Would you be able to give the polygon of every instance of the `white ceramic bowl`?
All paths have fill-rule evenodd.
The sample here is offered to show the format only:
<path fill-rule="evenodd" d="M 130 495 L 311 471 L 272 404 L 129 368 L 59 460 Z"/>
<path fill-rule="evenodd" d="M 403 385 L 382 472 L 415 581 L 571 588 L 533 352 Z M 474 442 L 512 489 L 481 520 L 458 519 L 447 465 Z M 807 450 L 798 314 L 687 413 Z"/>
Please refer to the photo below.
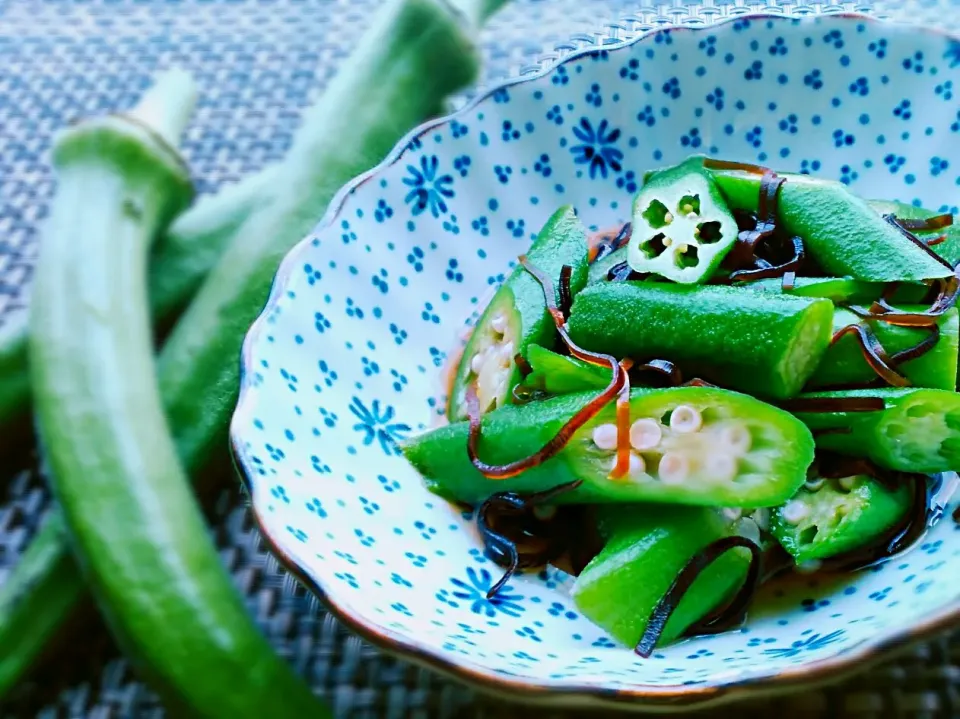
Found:
<path fill-rule="evenodd" d="M 553 568 L 517 577 L 493 600 L 484 593 L 501 571 L 485 558 L 468 514 L 427 492 L 397 449 L 397 441 L 428 426 L 443 410 L 438 373 L 468 317 L 558 205 L 572 202 L 592 229 L 625 221 L 642 172 L 698 152 L 841 179 L 866 196 L 895 198 L 955 212 L 960 192 L 960 41 L 942 34 L 886 24 L 859 16 L 826 16 L 801 20 L 753 16 L 699 30 L 662 30 L 624 45 L 574 55 L 544 73 L 505 85 L 454 115 L 417 129 L 383 163 L 342 190 L 316 231 L 290 252 L 278 273 L 269 304 L 246 338 L 242 395 L 232 426 L 232 440 L 264 535 L 280 558 L 357 633 L 386 648 L 486 688 L 564 705 L 617 703 L 644 708 L 696 704 L 831 679 L 904 643 L 950 625 L 959 613 L 960 534 L 949 520 L 934 527 L 920 546 L 880 567 L 835 579 L 805 578 L 764 591 L 744 628 L 725 635 L 689 640 L 642 660 L 577 613 L 569 595 L 572 578 Z"/>

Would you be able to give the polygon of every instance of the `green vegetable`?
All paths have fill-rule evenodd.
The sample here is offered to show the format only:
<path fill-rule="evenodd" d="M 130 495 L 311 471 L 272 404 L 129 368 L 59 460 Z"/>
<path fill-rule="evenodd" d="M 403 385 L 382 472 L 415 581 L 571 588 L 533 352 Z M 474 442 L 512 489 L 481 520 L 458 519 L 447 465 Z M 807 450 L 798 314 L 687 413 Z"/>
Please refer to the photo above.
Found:
<path fill-rule="evenodd" d="M 945 236 L 944 241 L 931 248 L 953 266 L 960 262 L 960 226 L 954 216 L 954 223 L 942 229 L 913 232 L 922 239 L 929 240 L 937 238 L 941 235 Z M 880 215 L 894 214 L 898 219 L 915 220 L 924 220 L 944 213 L 936 212 L 901 202 L 881 200 L 867 200 L 868 204 Z"/>
<path fill-rule="evenodd" d="M 20 557 L 13 573 L 0 587 L 0 696 L 7 696 L 21 681 L 25 672 L 33 667 L 41 653 L 62 633 L 67 620 L 80 614 L 77 607 L 86 594 L 86 586 L 76 566 L 60 517 L 56 515 L 53 526 L 46 522 Z M 51 573 L 56 573 L 58 581 L 52 582 L 48 579 Z"/>
<path fill-rule="evenodd" d="M 905 483 L 889 490 L 874 479 L 864 474 L 836 479 L 817 478 L 809 482 L 785 505 L 774 510 L 771 517 L 771 532 L 784 549 L 799 563 L 827 558 L 866 546 L 883 536 L 901 521 L 910 510 L 913 502 L 910 486 Z"/>
<path fill-rule="evenodd" d="M 173 149 L 192 107 L 193 85 L 185 75 L 166 74 L 132 113 L 82 123 L 66 131 L 55 144 L 54 159 L 59 184 L 38 262 L 31 313 L 30 363 L 38 426 L 50 468 L 50 480 L 86 575 L 116 638 L 170 705 L 213 716 L 319 713 L 322 707 L 254 627 L 219 558 L 176 457 L 156 389 L 145 275 L 150 240 L 187 204 L 192 192 L 187 171 Z"/>
<path fill-rule="evenodd" d="M 161 353 L 157 369 L 161 395 L 181 461 L 196 483 L 218 474 L 227 457 L 226 427 L 237 397 L 239 348 L 246 330 L 262 306 L 282 253 L 310 230 L 337 187 L 385 155 L 404 132 L 439 104 L 439 99 L 474 77 L 478 64 L 469 39 L 476 29 L 459 27 L 447 7 L 431 0 L 408 0 L 389 3 L 303 125 L 281 170 L 288 183 L 274 188 L 271 196 L 280 201 L 249 218 L 220 264 L 213 283 L 205 284 L 203 298 L 176 327 L 176 343 L 168 342 Z M 12 592 L 23 592 L 27 605 L 57 585 L 81 581 L 76 563 L 49 561 L 33 581 L 19 566 L 6 581 Z M 464 8 L 466 17 L 484 17 L 503 2 L 488 0 Z M 62 517 L 54 515 L 33 541 L 49 541 L 63 526 Z M 0 657 L 6 654 L 4 618 L 0 612 Z M 23 671 L 35 658 L 23 655 L 19 666 Z M 287 192 L 304 203 L 298 208 L 286 200 Z M 252 273 L 253 280 L 240 281 L 243 273 Z"/>
<path fill-rule="evenodd" d="M 787 179 L 780 189 L 777 210 L 778 219 L 787 233 L 802 237 L 808 252 L 827 273 L 838 276 L 850 276 L 859 280 L 879 282 L 896 281 L 916 281 L 950 276 L 951 271 L 904 237 L 863 200 L 848 191 L 844 184 L 817 179 L 802 175 L 782 174 Z M 757 211 L 761 179 L 760 175 L 730 171 L 714 171 L 712 175 L 732 208 Z"/>
<path fill-rule="evenodd" d="M 884 288 L 882 283 L 865 282 L 848 277 L 796 277 L 792 288 L 783 291 L 783 278 L 774 278 L 758 280 L 736 286 L 754 291 L 775 294 L 785 294 L 802 297 L 831 299 L 835 304 L 848 303 L 869 303 L 879 298 Z"/>
<path fill-rule="evenodd" d="M 204 197 L 177 218 L 171 227 L 157 239 L 149 264 L 150 307 L 155 324 L 162 328 L 167 328 L 190 299 L 209 270 L 216 262 L 239 225 L 259 206 L 259 194 L 274 181 L 275 174 L 268 169 L 222 190 L 216 195 Z M 30 431 L 30 402 L 28 355 L 28 325 L 25 314 L 23 321 L 0 330 L 0 449 L 19 446 Z"/>
<path fill-rule="evenodd" d="M 717 286 L 687 286 L 646 282 L 626 282 L 595 285 L 578 294 L 568 323 L 571 338 L 585 349 L 639 360 L 662 357 L 677 363 L 688 377 L 698 376 L 728 387 L 772 398 L 786 398 L 798 392 L 814 371 L 830 341 L 833 306 L 828 300 L 762 294 L 736 288 Z"/>
<path fill-rule="evenodd" d="M 599 510 L 602 531 L 609 537 L 603 549 L 580 574 L 570 593 L 580 612 L 625 645 L 635 646 L 645 631 L 652 613 L 682 569 L 692 557 L 710 544 L 731 534 L 730 522 L 723 519 L 719 511 L 704 507 L 659 506 L 655 507 L 635 506 L 629 507 L 606 507 Z M 659 641 L 663 645 L 675 640 L 689 627 L 723 604 L 743 584 L 749 564 L 749 554 L 743 549 L 732 549 L 705 568 L 685 593 L 667 623 Z"/>
<path fill-rule="evenodd" d="M 148 264 L 148 271 L 151 305 L 155 322 L 162 327 L 168 327 L 183 310 L 201 285 L 208 272 L 213 268 L 238 230 L 249 217 L 261 209 L 270 195 L 269 189 L 276 184 L 284 184 L 276 166 L 271 166 L 220 190 L 217 194 L 203 197 L 192 207 L 176 219 L 166 233 L 160 238 Z"/>
<path fill-rule="evenodd" d="M 489 411 L 512 401 L 512 389 L 520 382 L 520 372 L 514 360 L 516 353 L 524 353 L 531 344 L 552 344 L 556 334 L 556 325 L 546 308 L 543 287 L 525 268 L 518 266 L 501 286 L 478 321 L 465 348 L 457 370 L 448 409 L 449 418 L 455 421 L 466 417 L 466 389 L 474 382 L 482 411 Z M 529 261 L 557 282 L 563 265 L 572 266 L 571 291 L 576 294 L 585 285 L 587 276 L 587 241 L 585 229 L 571 206 L 564 206 L 555 212 L 542 229 L 528 254 Z"/>
<path fill-rule="evenodd" d="M 468 422 L 462 422 L 431 430 L 404 443 L 403 452 L 424 478 L 429 488 L 442 496 L 476 505 L 495 492 L 536 492 L 580 478 L 585 482 L 578 488 L 556 498 L 557 503 L 655 502 L 734 507 L 776 506 L 792 496 L 803 482 L 813 455 L 813 441 L 807 429 L 786 413 L 749 396 L 714 388 L 687 387 L 657 390 L 633 389 L 630 402 L 632 459 L 630 477 L 617 480 L 607 478 L 614 464 L 616 442 L 615 407 L 612 402 L 580 429 L 558 455 L 509 479 L 488 479 L 471 464 L 467 454 Z M 533 455 L 597 393 L 577 393 L 522 405 L 507 405 L 483 416 L 479 457 L 489 464 L 507 463 Z"/>
<path fill-rule="evenodd" d="M 545 392 L 552 395 L 563 394 L 588 390 L 602 390 L 609 385 L 612 377 L 612 370 L 606 367 L 590 364 L 569 355 L 561 355 L 537 345 L 530 345 L 524 356 L 533 371 L 523 380 L 522 385 L 525 389 Z"/>
<path fill-rule="evenodd" d="M 960 394 L 951 391 L 921 388 L 883 389 L 809 393 L 800 398 L 878 398 L 884 400 L 884 409 L 876 411 L 850 412 L 794 412 L 814 432 L 818 448 L 835 451 L 842 454 L 868 458 L 883 468 L 908 472 L 931 473 L 960 469 Z"/>
<path fill-rule="evenodd" d="M 705 281 L 721 262 L 737 239 L 738 227 L 710 173 L 703 168 L 702 158 L 695 157 L 677 166 L 657 171 L 645 183 L 633 203 L 632 234 L 628 246 L 627 258 L 631 268 L 637 272 L 654 273 L 678 282 L 688 284 Z"/>
<path fill-rule="evenodd" d="M 948 390 L 953 390 L 956 384 L 958 356 L 958 336 L 960 332 L 958 325 L 958 311 L 954 308 L 945 313 L 937 322 L 941 334 L 934 348 L 921 356 L 898 365 L 899 370 L 916 386 Z M 819 366 L 807 384 L 807 389 L 812 389 L 844 385 L 864 384 L 876 379 L 876 375 L 864 358 L 856 337 L 845 335 L 828 348 Z M 915 328 L 894 326 L 877 320 L 870 325 L 879 340 L 889 355 L 909 349 L 930 336 L 929 331 Z M 849 310 L 837 309 L 834 315 L 834 332 L 862 320 Z M 901 307 L 905 311 L 921 311 L 925 307 Z"/>

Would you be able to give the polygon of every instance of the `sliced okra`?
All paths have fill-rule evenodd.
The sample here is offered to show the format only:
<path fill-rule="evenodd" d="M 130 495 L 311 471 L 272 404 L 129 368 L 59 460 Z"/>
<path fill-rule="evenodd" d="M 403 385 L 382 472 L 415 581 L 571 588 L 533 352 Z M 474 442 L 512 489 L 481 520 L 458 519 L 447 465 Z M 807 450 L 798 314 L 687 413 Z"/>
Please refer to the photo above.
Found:
<path fill-rule="evenodd" d="M 572 589 L 572 597 L 580 612 L 623 644 L 635 647 L 648 628 L 651 617 L 677 577 L 693 556 L 713 543 L 734 533 L 734 524 L 714 509 L 703 507 L 624 507 L 604 506 L 597 509 L 599 526 L 606 539 L 605 547 L 581 572 Z M 703 569 L 677 604 L 659 637 L 658 644 L 666 644 L 679 637 L 691 626 L 722 605 L 743 585 L 749 568 L 750 553 L 738 547 L 727 552 Z"/>
<path fill-rule="evenodd" d="M 939 334 L 933 348 L 918 357 L 898 364 L 898 369 L 914 386 L 948 390 L 953 390 L 956 385 L 960 328 L 957 309 L 952 308 L 937 319 L 936 324 Z M 807 384 L 808 389 L 864 384 L 876 379 L 876 375 L 865 359 L 856 338 L 852 335 L 845 335 L 829 347 L 819 365 Z M 930 336 L 930 329 L 895 326 L 878 320 L 869 324 L 889 356 L 911 349 Z M 834 313 L 834 332 L 862 320 L 853 313 L 839 308 Z M 921 311 L 926 308 L 905 306 L 904 311 Z"/>
<path fill-rule="evenodd" d="M 481 411 L 489 411 L 512 401 L 512 389 L 519 381 L 521 375 L 514 359 L 516 354 L 525 352 L 529 344 L 554 345 L 556 326 L 546 307 L 542 288 L 530 273 L 518 266 L 501 286 L 477 322 L 458 366 L 448 405 L 448 417 L 453 421 L 466 418 L 466 392 L 468 385 L 475 382 Z M 585 285 L 587 277 L 587 239 L 585 229 L 571 206 L 563 206 L 548 220 L 527 254 L 530 261 L 556 280 L 564 264 L 572 268 L 570 284 L 572 292 L 576 293 Z"/>
<path fill-rule="evenodd" d="M 960 470 L 960 394 L 946 390 L 922 388 L 886 388 L 813 393 L 801 395 L 790 407 L 796 416 L 812 430 L 819 448 L 850 456 L 868 458 L 882 468 L 904 472 L 931 473 Z M 801 403 L 809 400 L 824 400 L 828 403 L 876 400 L 879 408 L 873 411 L 803 411 Z"/>
<path fill-rule="evenodd" d="M 771 398 L 786 398 L 798 393 L 815 370 L 830 341 L 834 306 L 829 300 L 765 294 L 725 286 L 690 286 L 644 281 L 601 284 L 586 288 L 576 297 L 568 324 L 571 338 L 585 349 L 637 360 L 661 356 L 677 364 L 686 376 L 703 378 L 731 388 Z"/>
<path fill-rule="evenodd" d="M 616 461 L 618 437 L 613 402 L 574 433 L 571 439 L 556 456 L 509 479 L 490 479 L 474 467 L 467 455 L 468 422 L 459 422 L 429 431 L 404 443 L 403 452 L 435 493 L 475 505 L 496 492 L 532 493 L 581 478 L 583 485 L 556 498 L 557 503 L 654 502 L 749 508 L 776 506 L 790 497 L 804 481 L 813 456 L 813 440 L 807 428 L 788 413 L 746 395 L 709 387 L 683 387 L 666 389 L 633 389 L 630 400 L 630 475 L 616 480 L 609 477 Z M 533 455 L 558 434 L 561 427 L 596 395 L 596 391 L 564 395 L 523 405 L 506 406 L 483 416 L 478 455 L 489 464 L 505 464 Z"/>
<path fill-rule="evenodd" d="M 872 477 L 862 474 L 830 479 L 819 477 L 806 483 L 792 499 L 772 512 L 771 532 L 783 548 L 799 563 L 825 559 L 870 545 L 890 531 L 910 512 L 913 502 L 913 491 L 908 482 L 889 489 Z"/>
<path fill-rule="evenodd" d="M 701 158 L 692 158 L 680 165 L 654 172 L 644 184 L 634 201 L 631 238 L 628 244 L 627 261 L 633 270 L 644 273 L 654 273 L 679 283 L 690 284 L 706 281 L 737 240 L 738 227 L 710 173 L 703 168 Z"/>
<path fill-rule="evenodd" d="M 780 188 L 777 206 L 777 220 L 787 234 L 801 237 L 809 254 L 828 273 L 872 282 L 917 281 L 951 276 L 952 269 L 909 240 L 866 202 L 849 191 L 844 184 L 800 175 L 780 174 L 787 179 Z M 712 175 L 731 208 L 753 211 L 758 209 L 761 181 L 761 175 L 731 170 L 714 170 Z"/>

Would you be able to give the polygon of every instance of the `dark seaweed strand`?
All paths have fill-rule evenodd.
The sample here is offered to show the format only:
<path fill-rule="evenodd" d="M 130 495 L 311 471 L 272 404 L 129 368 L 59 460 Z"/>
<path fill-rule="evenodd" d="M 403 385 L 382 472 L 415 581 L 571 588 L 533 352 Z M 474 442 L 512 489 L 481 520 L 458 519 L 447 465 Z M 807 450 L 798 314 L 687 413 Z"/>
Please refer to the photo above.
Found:
<path fill-rule="evenodd" d="M 572 267 L 569 265 L 562 265 L 559 280 L 559 308 L 565 319 L 569 318 L 573 302 L 571 286 Z"/>
<path fill-rule="evenodd" d="M 930 248 L 928 244 L 919 238 L 912 232 L 893 214 L 886 214 L 882 218 L 894 227 L 899 230 L 901 234 L 914 244 L 919 247 L 926 253 L 941 264 L 953 270 L 953 266 L 937 253 Z"/>
<path fill-rule="evenodd" d="M 929 326 L 917 329 L 923 329 L 929 332 L 928 336 L 912 347 L 900 351 L 892 355 L 890 359 L 897 365 L 916 359 L 924 355 L 933 349 L 938 343 L 940 336 L 940 330 L 939 325 L 934 324 Z"/>
<path fill-rule="evenodd" d="M 952 513 L 951 517 L 955 523 L 960 524 L 960 505 L 958 505 Z"/>
<path fill-rule="evenodd" d="M 609 235 L 605 235 L 596 243 L 593 255 L 589 260 L 591 264 L 596 262 L 608 256 L 626 245 L 630 238 L 632 233 L 632 224 L 628 222 L 623 225 L 615 236 L 611 238 Z"/>
<path fill-rule="evenodd" d="M 832 397 L 799 397 L 780 402 L 778 406 L 782 409 L 794 413 L 866 412 L 881 411 L 886 407 L 883 399 L 878 397 L 846 397 L 842 398 Z"/>
<path fill-rule="evenodd" d="M 565 548 L 559 540 L 561 535 L 546 538 L 533 535 L 533 539 L 544 539 L 549 545 L 543 552 L 522 557 L 517 547 L 517 541 L 491 528 L 490 513 L 497 510 L 518 514 L 530 514 L 537 524 L 549 524 L 549 521 L 537 519 L 532 513 L 533 508 L 563 493 L 575 490 L 582 484 L 582 480 L 576 480 L 540 492 L 523 495 L 511 492 L 495 494 L 485 500 L 477 512 L 477 524 L 488 555 L 499 566 L 507 568 L 505 574 L 488 591 L 486 596 L 489 600 L 500 590 L 517 570 L 529 566 L 540 566 L 564 552 Z M 500 562 L 503 558 L 507 559 L 506 566 Z M 551 540 L 555 546 L 549 547 Z"/>
<path fill-rule="evenodd" d="M 729 278 L 731 282 L 749 282 L 768 278 L 785 277 L 788 272 L 795 278 L 796 271 L 800 269 L 805 259 L 805 248 L 801 237 L 794 237 L 790 239 L 793 249 L 793 257 L 783 263 L 776 265 L 768 263 L 766 267 L 759 266 L 763 258 L 757 258 L 758 269 L 739 270 L 732 273 Z"/>
<path fill-rule="evenodd" d="M 518 353 L 514 355 L 514 361 L 518 367 L 521 377 L 525 378 L 533 372 L 533 368 L 522 354 Z"/>
<path fill-rule="evenodd" d="M 854 334 L 860 346 L 863 357 L 874 372 L 889 385 L 897 387 L 911 386 L 910 380 L 898 372 L 897 368 L 868 324 L 862 323 L 847 325 L 836 332 L 831 340 L 831 344 L 835 343 L 844 336 L 848 334 Z"/>
<path fill-rule="evenodd" d="M 755 226 L 751 229 L 741 231 L 725 262 L 726 266 L 732 269 L 770 269 L 772 264 L 758 257 L 756 253 L 758 247 L 772 236 L 776 230 L 776 215 L 778 195 L 781 186 L 786 180 L 771 171 L 765 171 L 761 180 L 759 190 L 758 209 Z"/>
<path fill-rule="evenodd" d="M 932 231 L 945 228 L 954 224 L 953 214 L 945 213 L 924 219 L 915 219 L 897 218 L 897 222 L 906 230 L 913 232 L 918 231 Z"/>
<path fill-rule="evenodd" d="M 625 260 L 611 267 L 608 271 L 606 277 L 608 281 L 615 282 L 619 282 L 637 280 L 642 280 L 649 276 L 649 273 L 641 273 L 632 269 Z"/>
<path fill-rule="evenodd" d="M 762 550 L 758 545 L 750 540 L 746 540 L 746 546 L 751 550 L 751 558 L 747 575 L 736 595 L 725 605 L 720 607 L 689 627 L 684 633 L 687 636 L 708 635 L 721 633 L 743 624 L 746 618 L 748 608 L 761 582 L 765 569 Z"/>
<path fill-rule="evenodd" d="M 705 569 L 729 550 L 742 547 L 748 549 L 751 555 L 747 578 L 733 599 L 724 607 L 712 613 L 700 623 L 699 630 L 708 629 L 711 625 L 719 622 L 729 614 L 740 613 L 748 603 L 756 589 L 760 566 L 760 549 L 757 544 L 744 537 L 734 535 L 719 539 L 698 552 L 687 562 L 652 612 L 635 651 L 641 658 L 650 658 L 664 630 L 669 619 L 690 587 Z"/>
<path fill-rule="evenodd" d="M 679 368 L 672 362 L 668 360 L 658 359 L 653 359 L 645 363 L 634 365 L 631 371 L 636 375 L 640 375 L 648 373 L 653 373 L 666 380 L 667 386 L 672 387 L 676 387 L 681 385 L 683 381 L 682 374 Z"/>
<path fill-rule="evenodd" d="M 717 385 L 709 382 L 701 378 L 693 378 L 685 382 L 680 385 L 682 387 L 691 387 L 714 388 L 721 388 Z"/>

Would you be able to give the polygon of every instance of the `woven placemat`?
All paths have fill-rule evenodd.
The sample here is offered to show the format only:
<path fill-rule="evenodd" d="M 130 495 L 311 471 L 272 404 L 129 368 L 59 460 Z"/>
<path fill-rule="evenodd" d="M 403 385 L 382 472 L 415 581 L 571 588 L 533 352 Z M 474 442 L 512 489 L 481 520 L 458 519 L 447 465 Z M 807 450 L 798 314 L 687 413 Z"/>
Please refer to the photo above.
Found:
<path fill-rule="evenodd" d="M 363 30 L 375 0 L 0 0 L 0 323 L 8 322 L 24 309 L 36 252 L 36 236 L 53 186 L 46 156 L 52 132 L 74 118 L 132 104 L 157 69 L 177 63 L 196 75 L 204 95 L 186 141 L 186 153 L 201 190 L 210 191 L 284 154 L 301 111 L 315 99 Z M 574 713 L 542 712 L 501 704 L 434 673 L 388 655 L 349 633 L 265 553 L 240 492 L 231 486 L 210 505 L 211 523 L 221 554 L 255 619 L 281 655 L 290 661 L 342 717 L 573 717 Z M 516 0 L 484 30 L 485 84 L 531 70 L 579 47 L 632 37 L 646 29 L 670 23 L 697 25 L 758 9 L 796 15 L 854 10 L 915 21 L 954 24 L 950 2 L 878 3 L 803 3 L 771 0 L 652 3 L 620 0 Z M 935 717 L 960 715 L 960 633 L 922 646 L 837 686 L 737 707 L 741 716 Z M 137 680 L 90 609 L 89 619 L 2 711 L 3 716 L 84 717 L 163 716 L 155 695 Z M 15 478 L 0 488 L 0 584 L 5 580 L 49 506 L 49 495 L 31 457 L 20 467 L 5 468 Z"/>

